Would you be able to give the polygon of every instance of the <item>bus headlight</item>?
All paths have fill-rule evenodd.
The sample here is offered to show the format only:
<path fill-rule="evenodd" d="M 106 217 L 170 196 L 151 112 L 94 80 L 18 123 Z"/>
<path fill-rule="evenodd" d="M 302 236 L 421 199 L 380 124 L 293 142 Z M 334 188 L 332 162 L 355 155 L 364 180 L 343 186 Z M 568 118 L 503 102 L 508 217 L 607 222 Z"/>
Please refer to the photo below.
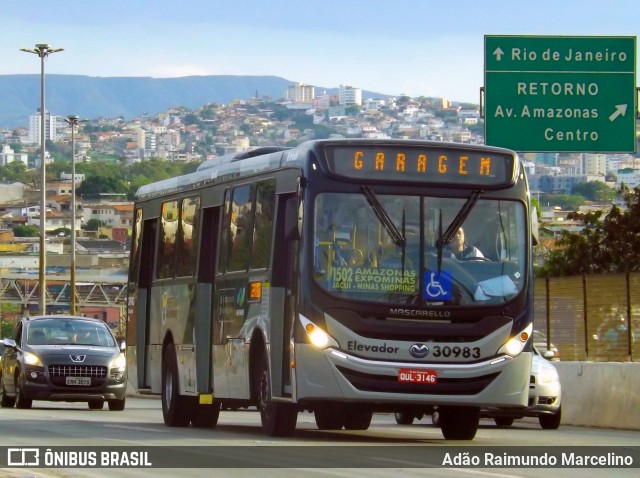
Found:
<path fill-rule="evenodd" d="M 331 346 L 337 348 L 339 347 L 335 340 L 321 328 L 302 315 L 299 315 L 300 320 L 307 335 L 312 345 L 321 350 Z"/>
<path fill-rule="evenodd" d="M 531 335 L 533 326 L 531 323 L 525 329 L 515 336 L 511 338 L 499 349 L 498 354 L 503 354 L 505 353 L 513 357 L 515 357 L 521 353 L 526 343 L 529 339 Z"/>

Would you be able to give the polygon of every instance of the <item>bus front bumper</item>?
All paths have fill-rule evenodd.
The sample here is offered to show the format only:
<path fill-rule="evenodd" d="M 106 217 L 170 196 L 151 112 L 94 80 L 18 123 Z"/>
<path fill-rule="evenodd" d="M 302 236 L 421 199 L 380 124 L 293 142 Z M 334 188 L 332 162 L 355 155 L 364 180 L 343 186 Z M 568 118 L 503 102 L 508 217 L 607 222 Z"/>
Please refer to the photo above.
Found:
<path fill-rule="evenodd" d="M 334 349 L 319 350 L 308 344 L 296 344 L 295 399 L 299 403 L 330 400 L 387 404 L 426 405 L 470 405 L 484 407 L 494 406 L 505 407 L 521 407 L 527 406 L 531 365 L 531 352 L 523 352 L 516 357 L 505 356 L 495 357 L 476 363 L 406 363 L 367 359 L 348 354 Z M 399 379 L 400 370 L 414 370 L 435 372 L 436 380 L 432 383 L 405 382 Z"/>

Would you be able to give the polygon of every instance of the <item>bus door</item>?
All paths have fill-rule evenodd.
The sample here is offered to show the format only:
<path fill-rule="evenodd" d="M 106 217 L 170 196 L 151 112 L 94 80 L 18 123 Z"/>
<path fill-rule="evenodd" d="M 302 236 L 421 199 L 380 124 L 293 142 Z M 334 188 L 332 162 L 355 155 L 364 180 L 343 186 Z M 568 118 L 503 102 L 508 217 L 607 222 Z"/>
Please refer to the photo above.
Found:
<path fill-rule="evenodd" d="M 269 349 L 271 366 L 271 387 L 273 396 L 291 398 L 293 393 L 291 383 L 290 352 L 290 344 L 293 334 L 294 318 L 297 312 L 296 308 L 297 286 L 298 282 L 296 278 L 298 267 L 297 263 L 299 239 L 296 232 L 298 228 L 298 198 L 292 194 L 278 196 L 276 228 L 275 237 L 285 239 L 282 243 L 276 242 L 273 248 L 271 296 L 269 302 L 271 319 L 270 324 L 270 345 Z"/>
<path fill-rule="evenodd" d="M 136 307 L 136 324 L 135 328 L 136 340 L 137 370 L 137 381 L 139 389 L 151 389 L 151 376 L 148 359 L 150 339 L 151 288 L 158 224 L 156 218 L 143 221 L 142 228 L 142 238 L 138 255 L 140 261 L 138 271 Z"/>
<path fill-rule="evenodd" d="M 246 296 L 249 262 L 253 230 L 253 184 L 244 184 L 225 191 L 225 208 L 222 228 L 218 270 L 223 273 L 217 276 L 216 281 L 214 316 L 214 385 L 217 397 L 238 398 L 249 398 L 249 381 L 247 337 L 241 334 L 246 317 Z"/>
<path fill-rule="evenodd" d="M 216 394 L 217 390 L 213 381 L 214 359 L 213 349 L 214 337 L 213 323 L 214 319 L 214 305 L 215 289 L 216 253 L 218 242 L 220 207 L 202 209 L 202 235 L 199 259 L 197 301 L 195 330 L 197 390 L 198 394 Z"/>

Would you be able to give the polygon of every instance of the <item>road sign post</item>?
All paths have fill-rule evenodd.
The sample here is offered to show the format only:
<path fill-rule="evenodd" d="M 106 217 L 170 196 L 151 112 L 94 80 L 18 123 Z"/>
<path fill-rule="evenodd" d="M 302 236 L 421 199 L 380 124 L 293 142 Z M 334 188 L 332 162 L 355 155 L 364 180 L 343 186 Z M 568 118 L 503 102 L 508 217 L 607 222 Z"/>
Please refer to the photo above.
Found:
<path fill-rule="evenodd" d="M 636 152 L 635 120 L 636 114 L 636 37 L 502 36 L 485 36 L 485 141 L 487 145 L 507 147 L 519 151 L 552 152 Z"/>

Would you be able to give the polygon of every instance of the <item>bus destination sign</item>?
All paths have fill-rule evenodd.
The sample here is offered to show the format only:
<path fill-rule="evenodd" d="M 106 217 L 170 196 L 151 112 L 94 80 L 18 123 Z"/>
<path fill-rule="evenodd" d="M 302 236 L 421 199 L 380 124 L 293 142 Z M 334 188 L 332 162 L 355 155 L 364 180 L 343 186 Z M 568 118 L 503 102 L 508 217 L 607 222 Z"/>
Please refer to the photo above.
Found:
<path fill-rule="evenodd" d="M 330 170 L 337 175 L 353 179 L 372 180 L 382 180 L 388 182 L 415 182 L 437 184 L 452 184 L 473 187 L 496 187 L 512 185 L 514 181 L 515 158 L 513 154 L 497 152 L 487 152 L 479 153 L 471 150 L 457 149 L 383 146 L 367 147 L 340 147 L 327 148 L 327 158 Z"/>

